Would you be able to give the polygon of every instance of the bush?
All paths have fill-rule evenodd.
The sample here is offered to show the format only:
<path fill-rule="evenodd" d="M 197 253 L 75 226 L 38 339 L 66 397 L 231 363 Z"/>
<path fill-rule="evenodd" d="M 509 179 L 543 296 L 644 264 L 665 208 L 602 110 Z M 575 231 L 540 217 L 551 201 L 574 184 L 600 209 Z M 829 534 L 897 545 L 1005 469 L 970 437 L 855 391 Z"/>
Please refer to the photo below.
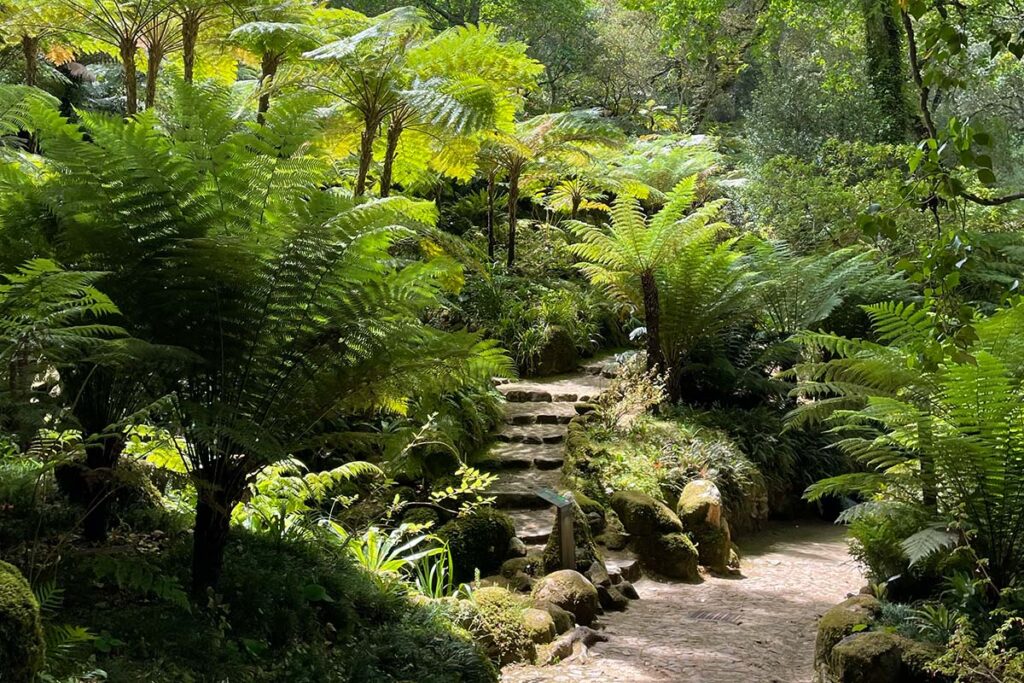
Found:
<path fill-rule="evenodd" d="M 437 532 L 438 537 L 447 542 L 453 561 L 455 574 L 454 581 L 465 582 L 473 579 L 475 570 L 479 570 L 484 575 L 492 573 L 500 566 L 505 557 L 509 543 L 515 534 L 514 525 L 508 516 L 494 508 L 484 507 L 446 523 Z"/>
<path fill-rule="evenodd" d="M 35 598 L 27 581 L 17 568 L 4 562 L 0 562 L 0 670 L 3 674 L 3 680 L 15 683 L 30 683 L 42 666 L 45 650 L 39 605 Z"/>
<path fill-rule="evenodd" d="M 535 644 L 525 623 L 523 614 L 527 606 L 523 598 L 519 597 L 500 587 L 486 587 L 474 590 L 471 602 L 459 601 L 458 608 L 462 615 L 461 622 L 479 641 L 492 659 L 502 665 L 525 661 L 532 661 L 536 655 Z"/>
<path fill-rule="evenodd" d="M 325 543 L 282 541 L 234 529 L 218 594 L 211 594 L 204 608 L 189 611 L 132 585 L 102 587 L 90 573 L 82 573 L 83 562 L 68 562 L 59 584 L 81 586 L 80 590 L 68 591 L 61 620 L 81 624 L 100 636 L 97 665 L 108 672 L 110 680 L 174 683 L 191 680 L 239 680 L 267 683 L 284 680 L 297 683 L 418 681 L 492 683 L 497 677 L 492 665 L 468 633 L 454 624 L 436 603 L 414 604 L 407 598 L 408 588 L 393 578 L 371 576 L 353 566 L 346 553 Z M 153 573 L 139 583 L 186 578 L 190 548 L 185 537 L 162 551 L 146 554 Z"/>

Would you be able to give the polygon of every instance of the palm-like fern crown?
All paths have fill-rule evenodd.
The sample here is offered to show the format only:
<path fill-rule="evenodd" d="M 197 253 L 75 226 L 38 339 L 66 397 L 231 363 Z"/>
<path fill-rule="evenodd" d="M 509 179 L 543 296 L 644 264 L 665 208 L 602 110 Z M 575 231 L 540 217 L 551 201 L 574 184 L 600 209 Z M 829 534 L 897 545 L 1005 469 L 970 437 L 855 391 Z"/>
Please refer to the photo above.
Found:
<path fill-rule="evenodd" d="M 419 322 L 424 309 L 438 304 L 457 264 L 444 257 L 402 264 L 389 255 L 391 246 L 425 228 L 422 208 L 404 197 L 361 203 L 328 189 L 332 166 L 317 147 L 316 101 L 306 97 L 279 100 L 261 127 L 245 121 L 229 91 L 183 87 L 176 106 L 162 122 L 147 112 L 127 124 L 90 115 L 83 120 L 90 138 L 45 107 L 36 112 L 38 134 L 51 168 L 51 210 L 59 217 L 61 250 L 69 263 L 112 270 L 103 283 L 133 328 L 146 339 L 187 349 L 194 357 L 172 386 L 197 469 L 245 456 L 251 466 L 274 459 L 312 440 L 325 421 L 354 412 L 403 409 L 412 392 L 448 391 L 511 370 L 506 355 L 470 333 L 443 333 Z"/>
<path fill-rule="evenodd" d="M 710 202 L 692 210 L 696 196 L 696 176 L 690 176 L 679 183 L 662 209 L 648 220 L 639 199 L 621 194 L 612 205 L 610 226 L 604 229 L 577 222 L 570 225 L 579 242 L 569 248 L 582 261 L 578 266 L 595 283 L 608 289 L 609 293 L 632 303 L 639 302 L 639 277 L 645 274 L 653 274 L 666 265 L 688 244 L 708 239 L 724 226 L 714 221 L 723 205 L 722 201 Z"/>

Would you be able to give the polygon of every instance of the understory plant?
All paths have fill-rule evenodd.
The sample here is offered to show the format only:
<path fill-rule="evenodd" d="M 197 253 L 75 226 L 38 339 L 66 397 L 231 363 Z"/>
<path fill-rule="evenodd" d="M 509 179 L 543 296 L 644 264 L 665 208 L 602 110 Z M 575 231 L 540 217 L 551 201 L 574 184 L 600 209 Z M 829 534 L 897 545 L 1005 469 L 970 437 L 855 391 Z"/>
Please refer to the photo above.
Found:
<path fill-rule="evenodd" d="M 957 347 L 936 336 L 936 312 L 928 307 L 893 303 L 867 307 L 878 341 L 851 339 L 823 333 L 803 333 L 798 337 L 810 354 L 827 353 L 829 357 L 799 364 L 794 372 L 801 378 L 798 394 L 814 400 L 797 408 L 792 415 L 796 423 L 826 418 L 840 438 L 838 446 L 866 464 L 869 470 L 825 480 L 810 488 L 807 495 L 815 497 L 834 492 L 855 493 L 869 500 L 876 498 L 917 506 L 929 514 L 930 524 L 903 540 L 902 547 L 912 564 L 951 544 L 963 543 L 980 559 L 979 568 L 997 590 L 1012 585 L 1019 575 L 1024 555 L 1024 440 L 1020 431 L 1024 349 L 1016 332 L 1024 319 L 1024 306 L 1017 301 L 991 316 L 975 320 L 968 341 Z"/>

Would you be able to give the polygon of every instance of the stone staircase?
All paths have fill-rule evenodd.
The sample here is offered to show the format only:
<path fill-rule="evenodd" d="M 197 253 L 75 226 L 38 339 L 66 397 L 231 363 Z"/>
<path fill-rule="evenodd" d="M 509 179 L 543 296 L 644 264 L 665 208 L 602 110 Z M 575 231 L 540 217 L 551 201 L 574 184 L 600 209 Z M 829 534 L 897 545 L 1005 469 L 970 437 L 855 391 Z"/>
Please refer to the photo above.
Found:
<path fill-rule="evenodd" d="M 499 478 L 489 491 L 495 498 L 495 505 L 504 510 L 514 521 L 518 537 L 529 546 L 545 544 L 554 526 L 555 509 L 538 496 L 538 490 L 544 488 L 559 490 L 561 482 L 568 422 L 577 414 L 577 406 L 591 402 L 605 390 L 618 368 L 613 356 L 583 365 L 577 373 L 530 381 L 498 382 L 498 390 L 506 397 L 505 423 L 480 466 L 496 472 Z"/>

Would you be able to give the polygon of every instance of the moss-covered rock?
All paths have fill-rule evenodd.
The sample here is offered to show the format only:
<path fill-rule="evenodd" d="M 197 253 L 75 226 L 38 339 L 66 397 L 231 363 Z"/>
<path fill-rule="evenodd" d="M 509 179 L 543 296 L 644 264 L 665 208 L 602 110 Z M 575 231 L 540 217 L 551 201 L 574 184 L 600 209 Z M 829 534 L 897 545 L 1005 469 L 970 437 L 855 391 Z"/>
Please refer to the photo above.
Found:
<path fill-rule="evenodd" d="M 815 662 L 817 667 L 827 662 L 833 649 L 839 642 L 859 629 L 863 630 L 874 623 L 881 609 L 879 601 L 871 595 L 857 595 L 846 600 L 826 612 L 819 621 L 815 647 Z"/>
<path fill-rule="evenodd" d="M 473 592 L 472 599 L 474 613 L 470 619 L 465 622 L 468 629 L 482 645 L 492 659 L 503 665 L 519 662 L 532 662 L 536 655 L 535 643 L 532 639 L 523 617 L 528 605 L 525 600 L 500 587 L 483 587 Z"/>
<path fill-rule="evenodd" d="M 477 568 L 483 576 L 494 571 L 503 563 L 511 539 L 514 535 L 514 525 L 510 518 L 503 513 L 492 508 L 485 507 L 446 523 L 437 531 L 437 535 L 448 543 L 452 556 L 456 581 L 464 582 L 472 580 Z"/>
<path fill-rule="evenodd" d="M 582 508 L 575 499 L 576 494 L 567 492 L 563 494 L 572 502 L 574 518 L 573 531 L 576 550 L 575 557 L 577 570 L 584 571 L 596 560 L 601 560 L 600 555 L 589 524 L 587 517 Z M 556 522 L 550 535 L 544 550 L 544 568 L 546 572 L 552 572 L 562 568 L 561 551 L 561 518 L 556 516 Z"/>
<path fill-rule="evenodd" d="M 599 502 L 580 492 L 574 492 L 573 495 L 586 517 L 589 523 L 592 534 L 599 534 L 604 529 L 606 522 L 606 508 Z"/>
<path fill-rule="evenodd" d="M 574 624 L 574 615 L 566 610 L 550 602 L 538 601 L 534 603 L 534 607 L 545 611 L 551 616 L 557 634 L 561 634 L 566 632 L 573 628 Z"/>
<path fill-rule="evenodd" d="M 722 496 L 717 486 L 711 481 L 704 479 L 699 479 L 688 482 L 683 489 L 677 505 L 677 513 L 686 530 L 690 530 L 702 527 L 718 528 L 721 524 L 722 516 Z"/>
<path fill-rule="evenodd" d="M 528 608 L 522 613 L 525 630 L 533 642 L 538 645 L 542 645 L 551 642 L 557 634 L 555 624 L 553 618 L 547 611 L 534 608 Z"/>
<path fill-rule="evenodd" d="M 579 356 L 572 336 L 563 328 L 559 326 L 553 326 L 545 344 L 539 351 L 532 372 L 528 373 L 533 376 L 544 376 L 565 373 L 575 370 L 579 362 Z"/>
<path fill-rule="evenodd" d="M 645 569 L 668 578 L 686 581 L 697 581 L 700 577 L 698 566 L 699 556 L 697 549 L 689 537 L 683 533 L 675 532 L 661 535 L 640 537 L 634 540 L 634 546 L 639 555 Z"/>
<path fill-rule="evenodd" d="M 723 522 L 723 526 L 717 528 L 704 526 L 690 533 L 697 546 L 700 564 L 709 568 L 713 571 L 723 573 L 727 571 L 731 565 L 732 557 L 732 545 L 728 525 Z"/>
<path fill-rule="evenodd" d="M 533 598 L 537 603 L 549 602 L 573 614 L 577 623 L 588 626 L 594 621 L 599 609 L 598 591 L 582 574 L 573 570 L 560 570 L 546 576 L 539 580 L 533 589 Z"/>
<path fill-rule="evenodd" d="M 676 514 L 664 504 L 648 495 L 639 492 L 629 491 L 620 491 L 612 495 L 611 506 L 622 523 L 628 533 L 636 537 L 652 536 L 682 532 L 683 526 Z"/>
<path fill-rule="evenodd" d="M 832 678 L 836 683 L 906 683 L 902 671 L 899 637 L 891 633 L 880 631 L 867 631 L 849 635 L 838 643 L 833 649 L 829 658 L 829 667 Z"/>
<path fill-rule="evenodd" d="M 612 510 L 607 510 L 606 514 L 604 530 L 594 539 L 598 544 L 610 550 L 622 550 L 628 545 L 629 537 L 617 514 Z"/>
<path fill-rule="evenodd" d="M 0 561 L 0 675 L 0 679 L 14 683 L 28 683 L 34 680 L 43 663 L 45 650 L 39 606 L 27 581 L 18 569 L 12 565 Z"/>

